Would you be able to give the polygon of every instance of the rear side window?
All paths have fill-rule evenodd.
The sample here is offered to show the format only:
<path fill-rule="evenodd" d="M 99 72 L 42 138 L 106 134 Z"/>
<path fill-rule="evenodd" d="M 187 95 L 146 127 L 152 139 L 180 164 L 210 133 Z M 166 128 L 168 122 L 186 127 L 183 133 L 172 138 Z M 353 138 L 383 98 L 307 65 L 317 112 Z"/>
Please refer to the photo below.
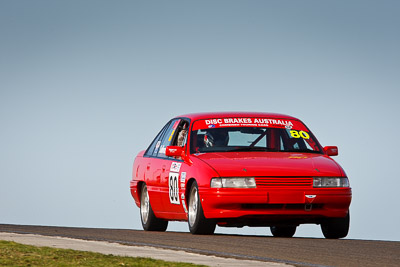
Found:
<path fill-rule="evenodd" d="M 158 134 L 146 151 L 144 155 L 145 156 L 156 156 L 160 147 L 161 142 L 161 138 L 162 138 L 166 130 L 169 126 L 171 124 L 171 120 L 170 122 L 168 122 Z"/>

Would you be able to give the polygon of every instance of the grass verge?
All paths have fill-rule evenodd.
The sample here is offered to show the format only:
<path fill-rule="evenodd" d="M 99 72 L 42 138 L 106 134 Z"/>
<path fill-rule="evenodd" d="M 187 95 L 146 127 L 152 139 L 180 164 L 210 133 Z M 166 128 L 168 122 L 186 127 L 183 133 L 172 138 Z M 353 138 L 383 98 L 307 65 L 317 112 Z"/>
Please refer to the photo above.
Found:
<path fill-rule="evenodd" d="M 204 266 L 187 263 L 170 262 L 139 257 L 122 257 L 91 252 L 79 251 L 68 249 L 59 249 L 47 247 L 38 247 L 0 240 L 0 266 L 151 266 L 172 266 L 181 267 Z"/>

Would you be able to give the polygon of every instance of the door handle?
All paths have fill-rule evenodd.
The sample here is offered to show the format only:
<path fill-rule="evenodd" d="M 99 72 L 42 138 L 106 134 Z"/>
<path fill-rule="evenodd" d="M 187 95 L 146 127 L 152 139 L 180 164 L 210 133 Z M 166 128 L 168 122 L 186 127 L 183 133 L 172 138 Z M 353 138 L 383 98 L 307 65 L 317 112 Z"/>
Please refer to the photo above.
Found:
<path fill-rule="evenodd" d="M 148 165 L 147 163 L 147 170 L 150 170 L 150 164 L 151 166 L 150 162 Z"/>
<path fill-rule="evenodd" d="M 162 167 L 162 172 L 165 172 L 166 168 L 166 166 L 164 164 Z"/>

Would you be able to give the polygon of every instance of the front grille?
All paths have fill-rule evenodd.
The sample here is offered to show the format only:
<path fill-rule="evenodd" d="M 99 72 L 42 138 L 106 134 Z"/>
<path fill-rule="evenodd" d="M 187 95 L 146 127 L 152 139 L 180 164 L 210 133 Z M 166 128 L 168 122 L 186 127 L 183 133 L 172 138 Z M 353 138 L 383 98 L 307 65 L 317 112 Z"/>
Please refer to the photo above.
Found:
<path fill-rule="evenodd" d="M 257 187 L 260 188 L 264 188 L 268 187 L 271 188 L 282 187 L 295 187 L 308 188 L 312 187 L 313 183 L 313 178 L 309 177 L 255 177 Z"/>

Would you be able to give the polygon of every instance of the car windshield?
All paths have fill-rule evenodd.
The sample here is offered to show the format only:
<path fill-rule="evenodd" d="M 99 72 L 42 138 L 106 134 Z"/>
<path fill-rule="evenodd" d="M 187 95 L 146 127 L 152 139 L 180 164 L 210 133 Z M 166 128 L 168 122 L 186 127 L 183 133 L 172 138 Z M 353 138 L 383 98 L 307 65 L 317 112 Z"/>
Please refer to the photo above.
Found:
<path fill-rule="evenodd" d="M 252 151 L 275 152 L 290 152 L 313 153 L 321 153 L 322 150 L 318 142 L 310 131 L 300 121 L 268 120 L 258 120 L 265 123 L 258 123 L 257 119 L 252 118 L 242 119 L 237 123 L 225 123 L 230 121 L 226 119 L 209 120 L 197 121 L 193 126 L 190 139 L 191 153 L 224 152 Z M 268 122 L 278 122 L 274 124 Z"/>

